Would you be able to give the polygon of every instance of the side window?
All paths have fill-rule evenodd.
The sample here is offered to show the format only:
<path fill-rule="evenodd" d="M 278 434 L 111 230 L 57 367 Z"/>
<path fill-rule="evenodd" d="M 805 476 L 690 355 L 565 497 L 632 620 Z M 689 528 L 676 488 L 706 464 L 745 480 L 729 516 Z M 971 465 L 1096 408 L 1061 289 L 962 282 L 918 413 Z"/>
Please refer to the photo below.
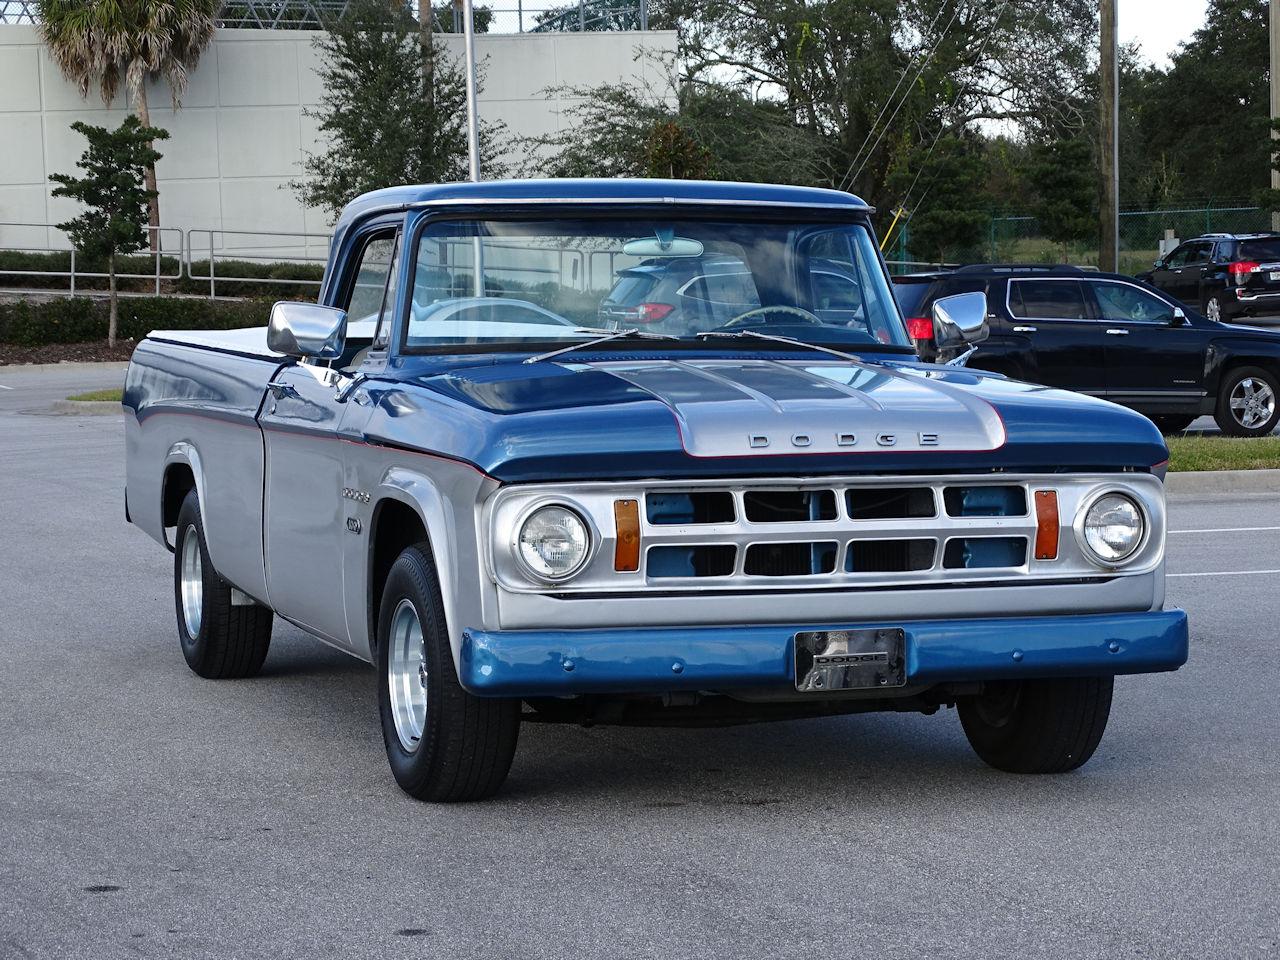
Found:
<path fill-rule="evenodd" d="M 747 308 L 759 306 L 760 302 L 752 275 L 746 271 L 744 266 L 743 272 L 707 274 L 692 281 L 681 292 L 686 297 L 711 303 Z"/>
<path fill-rule="evenodd" d="M 1193 248 L 1193 244 L 1182 244 L 1173 251 L 1165 261 L 1166 268 L 1179 268 L 1185 266 L 1188 262 Z"/>
<path fill-rule="evenodd" d="M 353 280 L 349 286 L 346 306 L 349 322 L 374 321 L 379 319 L 391 270 L 396 242 L 396 233 L 377 234 L 367 242 L 360 256 Z"/>
<path fill-rule="evenodd" d="M 1082 283 L 1072 280 L 1046 280 L 1018 280 L 1010 282 L 1010 305 L 1013 316 L 1018 319 L 1090 320 L 1086 307 Z"/>
<path fill-rule="evenodd" d="M 1188 264 L 1199 264 L 1208 262 L 1211 257 L 1213 246 L 1213 242 L 1206 242 L 1202 241 L 1191 245 L 1192 249 L 1188 260 Z"/>
<path fill-rule="evenodd" d="M 1091 284 L 1103 320 L 1115 322 L 1162 323 L 1167 324 L 1171 322 L 1174 308 L 1164 301 L 1136 287 L 1127 284 L 1093 280 Z"/>

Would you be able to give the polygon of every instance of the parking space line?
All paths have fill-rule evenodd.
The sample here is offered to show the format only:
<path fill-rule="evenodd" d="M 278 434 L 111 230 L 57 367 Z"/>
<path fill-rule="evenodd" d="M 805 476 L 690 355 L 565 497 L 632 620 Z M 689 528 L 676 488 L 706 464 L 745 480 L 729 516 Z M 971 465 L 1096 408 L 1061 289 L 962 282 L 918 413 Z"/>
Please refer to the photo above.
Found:
<path fill-rule="evenodd" d="M 1168 531 L 1169 535 L 1186 534 L 1206 534 L 1221 533 L 1273 531 L 1280 530 L 1280 526 L 1258 526 L 1256 527 L 1214 528 L 1193 529 L 1183 530 L 1172 530 Z"/>
<path fill-rule="evenodd" d="M 1166 573 L 1167 578 L 1207 577 L 1218 576 L 1279 575 L 1280 569 L 1266 569 L 1261 570 L 1217 571 L 1212 571 L 1188 573 Z"/>

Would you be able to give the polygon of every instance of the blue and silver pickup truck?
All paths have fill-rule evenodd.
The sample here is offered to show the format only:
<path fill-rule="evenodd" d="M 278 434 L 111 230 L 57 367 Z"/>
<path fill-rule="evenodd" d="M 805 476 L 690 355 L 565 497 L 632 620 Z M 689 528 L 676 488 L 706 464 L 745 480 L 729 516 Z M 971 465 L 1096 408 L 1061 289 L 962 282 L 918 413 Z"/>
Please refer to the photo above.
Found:
<path fill-rule="evenodd" d="M 724 183 L 560 180 L 398 187 L 357 198 L 338 221 L 318 304 L 277 303 L 266 330 L 152 333 L 134 352 L 126 383 L 127 517 L 172 552 L 179 646 L 192 670 L 207 678 L 249 677 L 264 663 L 275 616 L 377 667 L 382 732 L 395 781 L 415 798 L 464 801 L 494 794 L 509 773 L 521 721 L 694 725 L 954 707 L 978 756 L 1006 772 L 1053 773 L 1078 768 L 1097 748 L 1109 714 L 1115 675 L 1178 669 L 1188 655 L 1186 614 L 1164 608 L 1166 445 L 1151 422 L 1119 405 L 915 358 L 872 231 L 870 207 L 849 194 L 817 189 Z M 950 345 L 978 342 L 987 330 L 983 294 L 962 294 L 936 302 L 936 337 Z"/>

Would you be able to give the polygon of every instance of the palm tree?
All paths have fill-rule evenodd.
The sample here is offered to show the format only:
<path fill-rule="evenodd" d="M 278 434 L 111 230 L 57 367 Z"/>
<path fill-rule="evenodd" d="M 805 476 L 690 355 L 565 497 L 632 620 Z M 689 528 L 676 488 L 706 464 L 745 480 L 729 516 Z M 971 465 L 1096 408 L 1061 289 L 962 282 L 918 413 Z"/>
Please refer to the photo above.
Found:
<path fill-rule="evenodd" d="M 108 107 L 124 85 L 143 127 L 151 127 L 145 80 L 163 75 L 170 84 L 175 110 L 186 87 L 188 75 L 213 37 L 214 22 L 222 0 L 36 0 L 42 38 L 65 77 L 86 97 L 95 86 Z M 148 206 L 152 249 L 157 250 L 159 210 L 154 164 L 145 167 L 145 186 L 153 194 Z"/>

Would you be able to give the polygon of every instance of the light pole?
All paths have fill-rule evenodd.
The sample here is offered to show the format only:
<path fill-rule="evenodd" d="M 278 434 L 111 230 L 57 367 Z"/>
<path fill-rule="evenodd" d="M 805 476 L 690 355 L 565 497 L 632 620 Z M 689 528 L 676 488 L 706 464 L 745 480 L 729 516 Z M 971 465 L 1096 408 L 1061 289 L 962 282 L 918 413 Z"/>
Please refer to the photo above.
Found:
<path fill-rule="evenodd" d="M 1106 272 L 1116 272 L 1118 268 L 1118 209 L 1119 187 L 1118 126 L 1118 68 L 1116 0 L 1101 0 L 1100 87 L 1100 165 L 1102 177 L 1101 191 L 1099 268 Z"/>

